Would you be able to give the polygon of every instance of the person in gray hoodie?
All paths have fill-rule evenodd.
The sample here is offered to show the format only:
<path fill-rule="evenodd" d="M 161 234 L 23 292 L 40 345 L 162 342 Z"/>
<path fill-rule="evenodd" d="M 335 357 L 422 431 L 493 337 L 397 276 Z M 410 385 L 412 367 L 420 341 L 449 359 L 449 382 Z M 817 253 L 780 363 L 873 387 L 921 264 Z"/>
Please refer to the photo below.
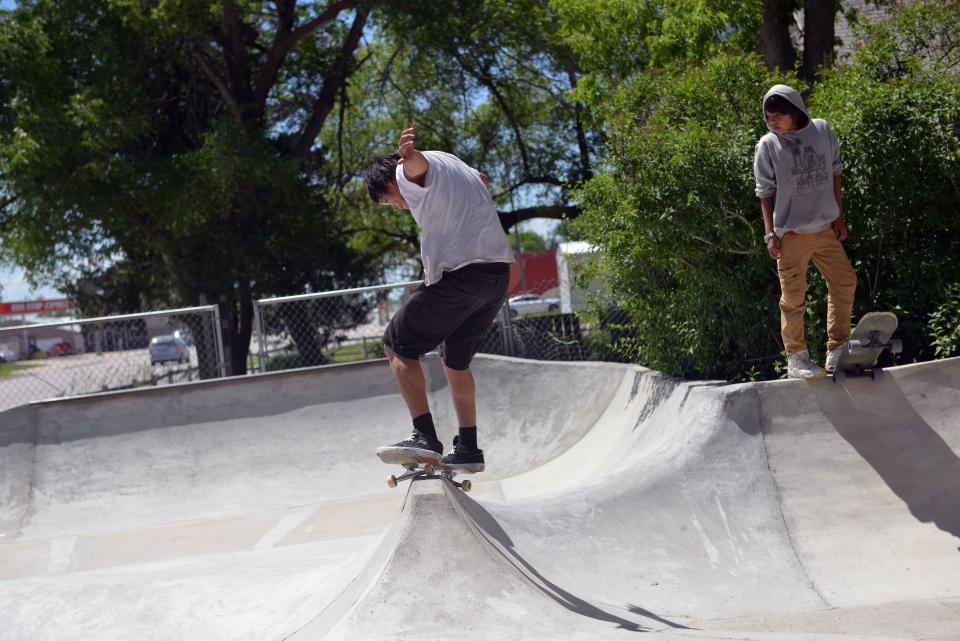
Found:
<path fill-rule="evenodd" d="M 787 85 L 777 84 L 764 96 L 763 113 L 769 132 L 761 138 L 755 148 L 754 172 L 765 228 L 764 238 L 769 256 L 776 261 L 781 288 L 781 332 L 787 357 L 787 376 L 793 378 L 819 378 L 835 368 L 851 330 L 850 320 L 856 284 L 856 276 L 842 244 L 849 236 L 842 211 L 841 178 L 842 166 L 837 138 L 826 121 L 811 117 L 799 93 Z M 807 271 L 811 259 L 826 281 L 829 289 L 827 316 L 828 343 L 825 370 L 811 359 L 804 336 L 804 318 L 806 310 Z"/>

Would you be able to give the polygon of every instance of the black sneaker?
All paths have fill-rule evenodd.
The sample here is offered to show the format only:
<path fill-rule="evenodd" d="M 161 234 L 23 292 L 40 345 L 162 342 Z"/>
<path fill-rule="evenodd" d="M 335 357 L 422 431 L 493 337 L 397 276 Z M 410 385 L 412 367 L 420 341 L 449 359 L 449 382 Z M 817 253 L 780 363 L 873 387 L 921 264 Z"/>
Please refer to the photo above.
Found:
<path fill-rule="evenodd" d="M 429 463 L 439 463 L 443 453 L 443 445 L 438 441 L 430 441 L 419 432 L 414 430 L 407 439 L 392 445 L 384 446 L 377 449 L 376 453 L 385 463 L 404 464 Z"/>
<path fill-rule="evenodd" d="M 480 449 L 469 449 L 459 444 L 459 437 L 455 435 L 453 443 L 454 447 L 452 452 L 443 457 L 441 464 L 450 469 L 467 473 L 476 473 L 481 472 L 485 469 L 483 451 Z"/>

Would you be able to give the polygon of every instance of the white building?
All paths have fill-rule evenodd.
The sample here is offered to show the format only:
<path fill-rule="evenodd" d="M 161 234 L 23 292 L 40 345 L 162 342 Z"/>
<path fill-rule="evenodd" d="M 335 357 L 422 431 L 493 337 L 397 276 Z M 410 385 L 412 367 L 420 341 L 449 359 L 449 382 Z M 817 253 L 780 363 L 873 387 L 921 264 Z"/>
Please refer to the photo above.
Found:
<path fill-rule="evenodd" d="M 576 278 L 577 266 L 586 260 L 596 256 L 597 252 L 595 248 L 585 241 L 572 241 L 559 244 L 556 254 L 559 288 L 559 295 L 561 302 L 561 310 L 564 314 L 580 310 L 582 298 L 587 291 L 599 291 L 600 287 L 599 283 L 591 283 L 586 290 L 577 285 Z"/>

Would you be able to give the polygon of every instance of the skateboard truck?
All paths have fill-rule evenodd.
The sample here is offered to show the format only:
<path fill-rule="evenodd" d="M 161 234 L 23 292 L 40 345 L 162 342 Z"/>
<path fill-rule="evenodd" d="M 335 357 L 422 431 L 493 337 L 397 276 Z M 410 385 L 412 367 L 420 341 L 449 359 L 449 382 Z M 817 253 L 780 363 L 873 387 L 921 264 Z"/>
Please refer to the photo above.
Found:
<path fill-rule="evenodd" d="M 429 479 L 445 479 L 465 492 L 469 492 L 472 487 L 472 482 L 468 479 L 461 482 L 453 480 L 457 472 L 447 469 L 441 469 L 438 475 L 434 465 L 428 464 L 422 466 L 419 464 L 404 464 L 403 467 L 408 471 L 399 476 L 390 475 L 387 480 L 388 487 L 395 488 L 399 482 L 409 479 L 413 482 L 414 481 Z"/>
<path fill-rule="evenodd" d="M 890 339 L 888 343 L 880 340 L 881 331 L 871 330 L 868 336 L 868 340 L 852 339 L 847 342 L 847 350 L 850 355 L 859 355 L 866 350 L 877 350 L 877 355 L 885 350 L 893 354 L 898 354 L 902 352 L 903 344 L 901 339 Z M 834 383 L 842 383 L 847 377 L 861 377 L 870 376 L 872 380 L 878 381 L 882 379 L 884 375 L 883 367 L 865 367 L 858 364 L 849 369 L 838 369 L 833 372 L 832 379 Z"/>

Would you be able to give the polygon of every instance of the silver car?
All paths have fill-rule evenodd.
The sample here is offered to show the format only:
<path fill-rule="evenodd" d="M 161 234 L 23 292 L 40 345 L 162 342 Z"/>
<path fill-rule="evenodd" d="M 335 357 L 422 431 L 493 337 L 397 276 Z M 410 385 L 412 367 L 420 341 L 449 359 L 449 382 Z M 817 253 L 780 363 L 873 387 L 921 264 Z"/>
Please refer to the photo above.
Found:
<path fill-rule="evenodd" d="M 186 343 L 180 338 L 170 335 L 156 336 L 150 342 L 149 349 L 151 365 L 159 363 L 174 362 L 181 364 L 185 362 L 189 363 L 190 357 Z"/>
<path fill-rule="evenodd" d="M 533 314 L 550 313 L 555 312 L 560 310 L 561 301 L 557 298 L 546 298 L 537 294 L 521 294 L 509 298 L 508 303 L 511 317 L 514 318 L 518 316 Z"/>

